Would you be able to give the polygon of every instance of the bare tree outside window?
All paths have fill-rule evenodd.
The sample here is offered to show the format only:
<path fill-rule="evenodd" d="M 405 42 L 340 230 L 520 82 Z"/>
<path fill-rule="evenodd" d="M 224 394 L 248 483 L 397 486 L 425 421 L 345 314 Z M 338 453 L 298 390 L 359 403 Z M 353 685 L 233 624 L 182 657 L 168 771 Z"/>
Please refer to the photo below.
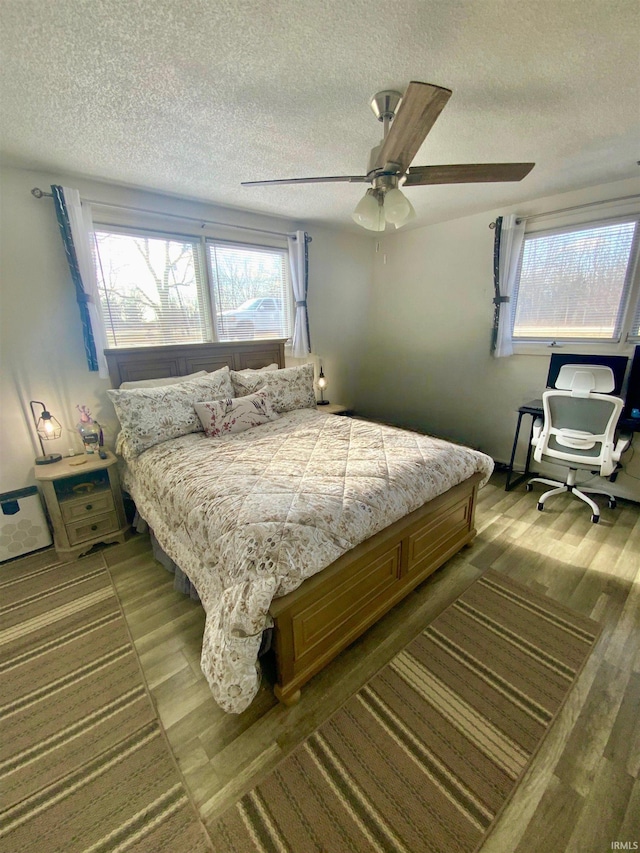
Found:
<path fill-rule="evenodd" d="M 96 263 L 101 303 L 109 344 L 114 347 L 171 343 L 201 342 L 210 338 L 208 325 L 201 309 L 203 285 L 196 252 L 197 246 L 190 242 L 99 231 L 95 233 Z"/>

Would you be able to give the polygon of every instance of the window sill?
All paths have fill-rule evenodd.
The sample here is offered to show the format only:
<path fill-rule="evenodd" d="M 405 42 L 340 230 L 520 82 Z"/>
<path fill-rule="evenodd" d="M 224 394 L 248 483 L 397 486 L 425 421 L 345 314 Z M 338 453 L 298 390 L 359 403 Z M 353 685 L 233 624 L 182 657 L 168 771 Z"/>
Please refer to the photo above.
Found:
<path fill-rule="evenodd" d="M 513 343 L 514 355 L 526 355 L 547 356 L 555 352 L 560 353 L 565 352 L 569 353 L 590 355 L 594 354 L 609 355 L 633 355 L 635 344 L 624 342 L 615 343 L 607 342 L 590 343 L 580 342 L 551 345 L 547 343 L 523 343 Z"/>

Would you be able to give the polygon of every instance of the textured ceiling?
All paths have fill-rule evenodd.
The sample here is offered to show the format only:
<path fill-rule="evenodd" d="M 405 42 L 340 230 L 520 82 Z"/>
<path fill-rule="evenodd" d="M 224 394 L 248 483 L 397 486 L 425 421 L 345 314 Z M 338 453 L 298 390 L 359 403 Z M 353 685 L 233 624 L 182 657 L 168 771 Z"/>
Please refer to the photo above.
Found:
<path fill-rule="evenodd" d="M 454 94 L 415 159 L 414 165 L 535 160 L 536 168 L 522 183 L 407 188 L 420 225 L 585 186 L 637 176 L 640 153 L 640 67 L 637 45 L 640 17 L 638 0 L 371 0 L 93 0 L 1 0 L 0 13 L 3 70 L 1 87 L 0 152 L 4 164 L 69 172 L 295 219 L 330 222 L 355 228 L 349 215 L 364 191 L 362 183 L 242 188 L 240 180 L 364 173 L 369 152 L 383 132 L 368 106 L 371 96 L 380 89 L 404 89 L 412 78 L 450 88 Z"/>

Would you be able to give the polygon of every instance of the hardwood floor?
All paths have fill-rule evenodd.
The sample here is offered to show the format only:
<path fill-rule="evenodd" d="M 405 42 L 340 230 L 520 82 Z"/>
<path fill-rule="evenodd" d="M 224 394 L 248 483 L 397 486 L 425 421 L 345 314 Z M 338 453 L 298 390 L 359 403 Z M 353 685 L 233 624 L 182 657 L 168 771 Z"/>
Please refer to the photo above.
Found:
<path fill-rule="evenodd" d="M 640 506 L 620 500 L 617 510 L 603 508 L 601 523 L 591 525 L 589 509 L 566 494 L 551 500 L 543 513 L 537 512 L 535 496 L 521 489 L 505 493 L 502 475 L 496 475 L 479 495 L 476 541 L 427 581 L 305 687 L 299 704 L 289 709 L 277 703 L 271 690 L 272 677 L 267 670 L 253 705 L 240 716 L 227 715 L 214 704 L 198 663 L 205 616 L 200 606 L 172 590 L 172 578 L 153 559 L 146 536 L 104 550 L 161 719 L 188 786 L 206 823 L 213 819 L 322 722 L 490 566 L 601 622 L 604 631 L 575 687 L 523 780 L 482 849 L 484 853 L 595 853 L 613 849 L 613 842 L 640 842 Z"/>

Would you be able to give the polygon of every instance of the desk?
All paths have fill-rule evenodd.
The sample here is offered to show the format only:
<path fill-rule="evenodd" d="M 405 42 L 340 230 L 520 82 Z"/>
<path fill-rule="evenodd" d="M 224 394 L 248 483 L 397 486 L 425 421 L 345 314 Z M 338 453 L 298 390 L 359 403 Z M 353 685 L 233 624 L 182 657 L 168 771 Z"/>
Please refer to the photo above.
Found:
<path fill-rule="evenodd" d="M 543 406 L 542 399 L 535 399 L 519 407 L 518 412 L 518 417 L 510 460 L 507 470 L 507 475 L 505 487 L 505 491 L 510 491 L 526 479 L 537 475 L 529 470 L 533 450 L 531 442 L 535 419 L 543 416 Z M 513 469 L 519 438 L 522 419 L 525 414 L 531 416 L 531 422 L 525 467 L 523 472 L 513 479 Z M 630 432 L 640 432 L 640 419 L 634 418 L 621 418 L 618 422 L 618 429 Z"/>
<path fill-rule="evenodd" d="M 505 491 L 509 491 L 531 476 L 537 476 L 530 469 L 530 463 L 533 449 L 531 442 L 535 418 L 543 416 L 543 406 L 542 399 L 536 399 L 520 406 L 518 410 L 518 417 L 510 460 L 507 470 L 507 477 L 505 487 Z M 512 480 L 514 462 L 518 444 L 522 419 L 525 414 L 531 416 L 531 421 L 525 468 L 524 472 L 518 476 L 515 480 Z"/>

